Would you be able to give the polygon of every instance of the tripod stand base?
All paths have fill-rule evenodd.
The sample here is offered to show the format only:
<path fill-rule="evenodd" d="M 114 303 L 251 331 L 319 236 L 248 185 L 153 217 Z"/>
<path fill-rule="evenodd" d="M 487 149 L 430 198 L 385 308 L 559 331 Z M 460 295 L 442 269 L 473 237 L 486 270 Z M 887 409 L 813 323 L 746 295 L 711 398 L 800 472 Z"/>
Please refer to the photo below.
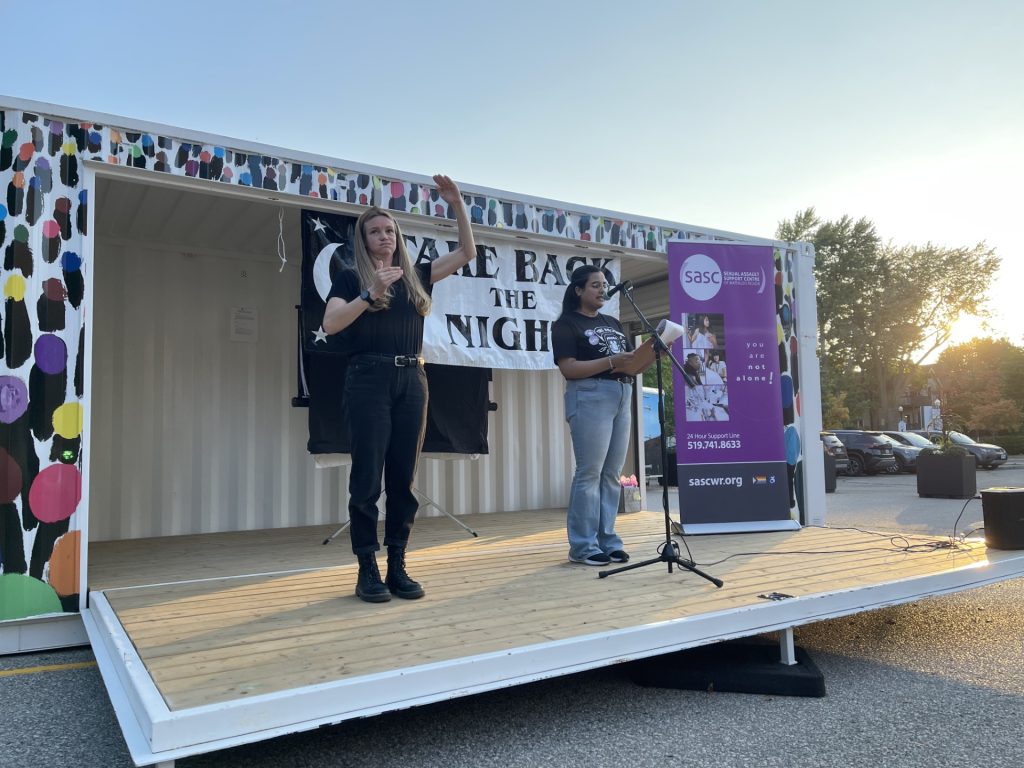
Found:
<path fill-rule="evenodd" d="M 788 665 L 779 662 L 779 644 L 753 638 L 744 638 L 644 659 L 628 664 L 628 673 L 635 684 L 642 686 L 714 692 L 726 692 L 784 696 L 823 697 L 826 693 L 823 675 L 803 648 L 796 647 L 796 664 Z"/>
<path fill-rule="evenodd" d="M 614 569 L 603 570 L 598 574 L 598 578 L 603 578 L 627 571 L 661 563 L 667 564 L 670 573 L 673 565 L 688 571 L 713 583 L 716 587 L 721 588 L 724 582 L 704 572 L 696 567 L 694 563 L 681 557 L 677 543 L 669 540 L 659 551 L 658 557 L 634 563 Z"/>

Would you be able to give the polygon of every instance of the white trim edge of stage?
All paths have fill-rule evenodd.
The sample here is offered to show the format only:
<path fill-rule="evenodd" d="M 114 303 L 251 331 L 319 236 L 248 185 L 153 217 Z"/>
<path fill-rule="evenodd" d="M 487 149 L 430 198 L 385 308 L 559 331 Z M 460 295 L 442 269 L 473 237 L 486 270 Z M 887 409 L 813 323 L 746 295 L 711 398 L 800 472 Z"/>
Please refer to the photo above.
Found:
<path fill-rule="evenodd" d="M 0 622 L 0 655 L 41 651 L 88 645 L 90 640 L 83 626 L 80 615 L 76 613 L 44 614 L 21 619 L 14 619 Z"/>
<path fill-rule="evenodd" d="M 169 710 L 103 595 L 92 593 L 91 608 L 83 612 L 84 622 L 131 756 L 137 765 L 150 765 L 192 755 L 201 754 L 348 720 L 498 689 L 717 642 L 771 632 L 938 595 L 976 588 L 1024 575 L 1024 551 L 990 552 L 987 560 L 941 573 L 871 586 L 786 599 L 570 639 L 539 644 L 309 686 L 178 711 Z"/>

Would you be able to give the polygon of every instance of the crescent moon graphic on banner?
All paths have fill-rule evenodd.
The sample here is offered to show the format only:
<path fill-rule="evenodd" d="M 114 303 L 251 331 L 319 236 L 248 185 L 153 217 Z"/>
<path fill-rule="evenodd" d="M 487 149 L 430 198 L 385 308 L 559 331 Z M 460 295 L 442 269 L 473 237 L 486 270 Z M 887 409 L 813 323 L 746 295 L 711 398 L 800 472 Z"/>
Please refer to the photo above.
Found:
<path fill-rule="evenodd" d="M 326 303 L 330 291 L 332 286 L 332 281 L 330 275 L 330 264 L 334 251 L 344 243 L 328 243 L 320 252 L 317 256 L 314 263 L 312 273 L 314 284 L 322 300 Z"/>
<path fill-rule="evenodd" d="M 759 295 L 763 293 L 765 289 L 767 282 L 766 276 L 763 266 L 760 271 L 761 271 L 761 283 L 758 291 L 757 292 Z"/>

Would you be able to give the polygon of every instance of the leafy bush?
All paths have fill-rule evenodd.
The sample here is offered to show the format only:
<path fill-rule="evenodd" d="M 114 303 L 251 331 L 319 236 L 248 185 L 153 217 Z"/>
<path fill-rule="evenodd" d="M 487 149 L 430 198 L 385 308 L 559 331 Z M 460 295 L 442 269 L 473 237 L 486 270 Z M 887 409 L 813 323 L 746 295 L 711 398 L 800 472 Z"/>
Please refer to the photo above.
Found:
<path fill-rule="evenodd" d="M 1003 448 L 1011 455 L 1018 454 L 1016 455 L 1024 454 L 1024 433 L 1018 433 L 1016 434 L 990 436 L 982 435 L 977 438 L 978 442 L 984 442 L 994 444 Z"/>

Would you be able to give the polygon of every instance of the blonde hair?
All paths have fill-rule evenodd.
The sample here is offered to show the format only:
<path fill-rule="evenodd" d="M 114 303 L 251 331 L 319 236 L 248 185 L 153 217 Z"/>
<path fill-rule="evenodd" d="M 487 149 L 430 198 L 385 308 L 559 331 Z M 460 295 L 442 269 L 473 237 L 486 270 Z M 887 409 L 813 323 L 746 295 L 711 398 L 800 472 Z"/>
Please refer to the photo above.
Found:
<path fill-rule="evenodd" d="M 403 272 L 402 281 L 405 285 L 407 293 L 418 314 L 424 317 L 429 314 L 431 306 L 431 297 L 424 288 L 413 267 L 398 223 L 387 210 L 372 206 L 360 216 L 356 224 L 357 235 L 355 243 L 355 261 L 361 289 L 369 289 L 375 279 L 376 267 L 375 260 L 367 250 L 364 237 L 364 227 L 368 221 L 379 216 L 387 217 L 394 224 L 396 239 L 396 246 L 391 265 L 401 267 Z M 394 295 L 393 286 L 389 286 L 385 294 L 376 302 L 370 306 L 369 311 L 373 312 L 388 309 Z"/>

